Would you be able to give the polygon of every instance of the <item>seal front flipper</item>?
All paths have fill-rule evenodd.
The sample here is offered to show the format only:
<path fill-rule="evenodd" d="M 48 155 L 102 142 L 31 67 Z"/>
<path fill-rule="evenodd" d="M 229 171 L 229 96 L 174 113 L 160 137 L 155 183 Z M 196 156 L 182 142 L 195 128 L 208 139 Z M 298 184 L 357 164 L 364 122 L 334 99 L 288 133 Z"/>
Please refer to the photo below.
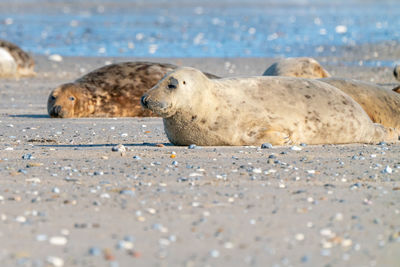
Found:
<path fill-rule="evenodd" d="M 289 145 L 293 143 L 291 139 L 290 140 L 290 135 L 286 133 L 278 131 L 274 131 L 270 130 L 263 133 L 263 140 L 266 140 L 264 141 L 270 143 L 273 145 Z"/>

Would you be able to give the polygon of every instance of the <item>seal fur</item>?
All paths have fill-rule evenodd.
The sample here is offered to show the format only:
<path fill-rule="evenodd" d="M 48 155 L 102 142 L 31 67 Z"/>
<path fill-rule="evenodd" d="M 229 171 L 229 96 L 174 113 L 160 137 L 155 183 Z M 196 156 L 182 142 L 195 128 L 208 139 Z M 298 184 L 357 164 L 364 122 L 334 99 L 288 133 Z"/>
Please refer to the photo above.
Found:
<path fill-rule="evenodd" d="M 141 117 L 156 116 L 149 110 L 143 109 L 140 104 L 140 98 L 146 91 L 152 87 L 167 73 L 177 68 L 177 66 L 170 64 L 146 62 L 123 62 L 104 66 L 93 71 L 70 83 L 63 84 L 52 91 L 49 96 L 47 106 L 49 116 L 56 118 L 91 117 Z M 211 74 L 206 74 L 213 79 L 218 77 Z"/>
<path fill-rule="evenodd" d="M 35 76 L 34 67 L 35 64 L 33 58 L 16 45 L 10 42 L 0 39 L 0 77 L 28 77 Z"/>
<path fill-rule="evenodd" d="M 384 126 L 400 129 L 400 94 L 384 88 L 375 84 L 365 82 L 356 80 L 339 78 L 327 78 L 318 80 L 329 84 L 337 88 L 345 93 L 355 100 L 366 112 L 373 122 L 381 124 Z"/>
<path fill-rule="evenodd" d="M 286 58 L 272 64 L 263 74 L 263 76 L 277 76 L 296 77 L 309 78 L 313 79 L 330 77 L 331 76 L 328 71 L 325 70 L 315 59 L 307 57 L 301 57 L 299 58 Z"/>
<path fill-rule="evenodd" d="M 361 107 L 351 98 L 338 89 L 326 83 L 314 80 L 286 77 L 250 77 L 217 79 L 211 80 L 198 70 L 191 68 L 179 68 L 165 77 L 142 97 L 142 105 L 163 117 L 164 128 L 168 138 L 174 145 L 185 145 L 194 144 L 206 146 L 235 145 L 259 145 L 266 142 L 276 145 L 284 145 L 304 143 L 314 144 L 374 143 L 380 141 L 396 141 L 398 137 L 394 130 L 373 123 Z"/>

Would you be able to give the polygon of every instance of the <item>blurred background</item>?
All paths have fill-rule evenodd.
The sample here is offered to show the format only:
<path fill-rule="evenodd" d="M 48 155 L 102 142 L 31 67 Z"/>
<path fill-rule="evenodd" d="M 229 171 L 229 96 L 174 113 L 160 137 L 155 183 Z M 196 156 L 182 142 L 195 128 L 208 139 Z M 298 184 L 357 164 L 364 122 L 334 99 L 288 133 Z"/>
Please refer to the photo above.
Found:
<path fill-rule="evenodd" d="M 14 0 L 0 2 L 0 38 L 16 43 L 24 49 L 37 54 L 59 54 L 63 56 L 159 57 L 252 57 L 327 56 L 365 44 L 388 44 L 393 47 L 399 44 L 400 36 L 400 9 L 399 0 L 268 0 L 264 1 L 258 0 L 214 0 L 210 1 L 158 0 L 133 1 L 125 0 L 70 1 L 52 0 Z M 396 59 L 390 59 L 386 61 L 368 61 L 364 64 L 377 65 L 391 65 Z"/>

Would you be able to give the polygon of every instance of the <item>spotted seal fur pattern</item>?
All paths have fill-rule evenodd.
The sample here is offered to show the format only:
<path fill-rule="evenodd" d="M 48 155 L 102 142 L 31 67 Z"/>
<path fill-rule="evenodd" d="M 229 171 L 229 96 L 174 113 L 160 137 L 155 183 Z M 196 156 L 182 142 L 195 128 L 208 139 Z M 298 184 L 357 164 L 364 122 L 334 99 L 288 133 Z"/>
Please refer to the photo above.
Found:
<path fill-rule="evenodd" d="M 140 104 L 140 98 L 146 91 L 152 87 L 167 73 L 177 68 L 177 66 L 170 64 L 147 62 L 123 62 L 104 66 L 89 73 L 71 83 L 63 84 L 52 91 L 49 96 L 47 106 L 49 116 L 56 118 L 91 117 L 141 117 L 156 116 L 149 110 L 143 109 Z M 217 78 L 217 76 L 210 74 L 206 74 L 212 78 Z"/>
<path fill-rule="evenodd" d="M 318 80 L 329 84 L 337 88 L 355 100 L 366 112 L 373 122 L 381 124 L 384 126 L 400 129 L 400 94 L 384 88 L 378 85 L 371 83 L 350 79 L 338 78 L 331 77 Z"/>
<path fill-rule="evenodd" d="M 286 145 L 303 143 L 315 144 L 375 143 L 381 141 L 391 142 L 398 140 L 398 134 L 394 129 L 386 128 L 379 124 L 374 124 L 358 103 L 338 89 L 326 83 L 309 79 L 286 77 L 248 77 L 217 79 L 212 80 L 206 77 L 201 71 L 191 68 L 185 67 L 176 70 L 167 75 L 154 87 L 145 94 L 141 100 L 143 106 L 163 117 L 164 129 L 171 143 L 178 145 L 186 145 L 193 144 L 205 146 L 214 146 L 259 145 L 266 142 L 276 145 Z"/>
<path fill-rule="evenodd" d="M 263 74 L 263 76 L 279 76 L 296 77 L 309 78 L 313 79 L 330 77 L 331 76 L 328 71 L 323 68 L 315 59 L 307 57 L 301 57 L 299 58 L 286 58 L 274 63 L 269 67 L 267 69 Z"/>
<path fill-rule="evenodd" d="M 35 76 L 34 68 L 35 64 L 33 58 L 19 47 L 13 43 L 0 39 L 0 77 L 28 77 Z"/>

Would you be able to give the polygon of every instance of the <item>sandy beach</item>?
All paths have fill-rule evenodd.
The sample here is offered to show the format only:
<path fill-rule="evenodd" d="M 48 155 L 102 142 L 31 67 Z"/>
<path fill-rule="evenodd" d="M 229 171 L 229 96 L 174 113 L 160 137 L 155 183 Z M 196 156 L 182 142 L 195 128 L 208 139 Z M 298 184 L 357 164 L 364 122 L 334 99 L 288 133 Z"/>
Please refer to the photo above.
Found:
<path fill-rule="evenodd" d="M 201 59 L 135 58 L 86 58 L 64 57 L 63 62 L 54 62 L 35 54 L 37 77 L 17 80 L 7 79 L 0 83 L 0 235 L 0 266 L 365 266 L 400 266 L 400 144 L 303 146 L 299 152 L 286 146 L 263 149 L 256 147 L 198 147 L 194 149 L 172 146 L 164 134 L 161 118 L 110 118 L 52 119 L 47 116 L 46 103 L 49 92 L 59 84 L 74 80 L 89 71 L 112 62 L 147 60 L 190 66 L 222 76 L 247 75 L 259 75 L 275 60 L 270 58 L 205 58 Z M 373 67 L 359 66 L 367 59 L 384 60 L 390 57 L 400 58 L 399 44 L 386 43 L 349 49 L 336 57 L 317 59 L 335 76 L 358 79 L 382 84 L 389 89 L 396 84 L 390 67 Z M 112 148 L 120 143 L 126 147 L 126 153 L 113 152 Z M 362 62 L 358 65 L 346 66 L 345 61 Z"/>

